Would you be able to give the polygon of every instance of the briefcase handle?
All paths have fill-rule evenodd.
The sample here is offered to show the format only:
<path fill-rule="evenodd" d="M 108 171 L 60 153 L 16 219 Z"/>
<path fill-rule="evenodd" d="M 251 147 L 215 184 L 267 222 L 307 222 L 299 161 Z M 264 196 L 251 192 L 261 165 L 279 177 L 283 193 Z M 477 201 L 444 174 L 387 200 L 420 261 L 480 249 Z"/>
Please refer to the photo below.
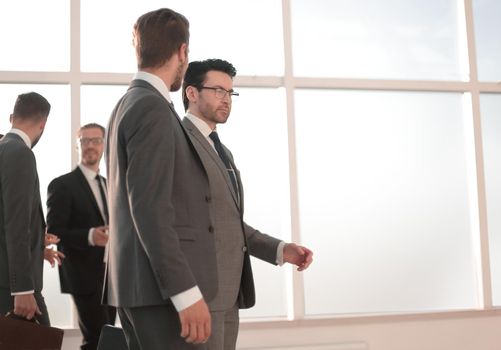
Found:
<path fill-rule="evenodd" d="M 7 317 L 13 319 L 25 321 L 34 323 L 39 324 L 39 321 L 34 317 L 30 320 L 24 317 L 16 314 L 12 311 L 5 313 L 5 317 Z"/>

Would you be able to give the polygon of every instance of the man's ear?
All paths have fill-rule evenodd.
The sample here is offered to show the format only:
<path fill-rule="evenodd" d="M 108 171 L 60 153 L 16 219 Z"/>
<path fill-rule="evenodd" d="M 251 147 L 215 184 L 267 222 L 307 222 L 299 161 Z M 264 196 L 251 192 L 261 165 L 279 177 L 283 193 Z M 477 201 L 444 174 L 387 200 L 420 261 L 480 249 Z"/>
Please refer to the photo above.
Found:
<path fill-rule="evenodd" d="M 191 85 L 186 87 L 185 93 L 187 97 L 190 102 L 195 102 L 194 100 L 196 99 L 197 95 L 197 90 L 193 85 L 192 87 Z"/>
<path fill-rule="evenodd" d="M 179 61 L 183 63 L 188 61 L 188 44 L 186 43 L 182 43 L 184 44 L 181 44 L 178 50 L 178 53 Z"/>
<path fill-rule="evenodd" d="M 44 130 L 46 123 L 48 119 L 46 116 L 44 119 L 43 117 L 40 123 L 40 130 Z"/>

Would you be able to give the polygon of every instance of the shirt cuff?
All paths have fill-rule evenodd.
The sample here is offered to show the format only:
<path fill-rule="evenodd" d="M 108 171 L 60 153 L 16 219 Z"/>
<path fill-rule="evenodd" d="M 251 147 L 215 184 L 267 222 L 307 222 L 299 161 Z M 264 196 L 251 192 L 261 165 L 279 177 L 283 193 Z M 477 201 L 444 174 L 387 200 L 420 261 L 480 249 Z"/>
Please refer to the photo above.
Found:
<path fill-rule="evenodd" d="M 277 265 L 282 266 L 284 263 L 283 256 L 284 252 L 284 248 L 286 244 L 285 242 L 281 241 L 278 246 L 277 249 L 277 254 L 276 261 Z"/>
<path fill-rule="evenodd" d="M 171 297 L 171 301 L 172 301 L 177 311 L 179 312 L 187 308 L 202 299 L 203 297 L 197 285 L 185 291 Z"/>
<path fill-rule="evenodd" d="M 95 246 L 93 239 L 93 235 L 95 228 L 90 228 L 89 231 L 88 238 L 88 242 L 90 246 Z"/>
<path fill-rule="evenodd" d="M 21 295 L 25 295 L 34 294 L 34 290 L 29 290 L 31 291 L 14 292 L 11 293 L 11 296 Z"/>

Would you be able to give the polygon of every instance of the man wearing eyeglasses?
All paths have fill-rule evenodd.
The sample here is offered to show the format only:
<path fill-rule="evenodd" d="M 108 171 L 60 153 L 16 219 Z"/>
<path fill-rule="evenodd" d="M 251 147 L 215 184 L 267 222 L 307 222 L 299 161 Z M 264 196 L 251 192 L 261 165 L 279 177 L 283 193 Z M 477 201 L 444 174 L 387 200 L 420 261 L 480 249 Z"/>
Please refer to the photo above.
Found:
<path fill-rule="evenodd" d="M 255 302 L 255 293 L 250 259 L 250 255 L 275 265 L 281 265 L 285 262 L 297 265 L 300 272 L 311 264 L 313 254 L 309 249 L 292 243 L 288 244 L 270 236 L 262 233 L 243 222 L 243 188 L 238 171 L 231 153 L 221 142 L 217 133 L 216 126 L 225 123 L 230 115 L 233 97 L 240 96 L 233 89 L 233 78 L 236 74 L 236 70 L 229 62 L 218 59 L 210 59 L 205 61 L 191 62 L 185 74 L 183 86 L 183 102 L 187 113 L 183 122 L 209 176 L 210 189 L 212 194 L 210 203 L 214 217 L 214 235 L 216 243 L 218 278 L 218 291 L 216 297 L 208 303 L 212 321 L 212 334 L 207 343 L 209 350 L 230 350 L 236 347 L 239 323 L 239 308 L 251 308 Z"/>
<path fill-rule="evenodd" d="M 88 350 L 96 350 L 102 326 L 109 323 L 114 324 L 115 318 L 115 308 L 101 305 L 101 300 L 105 269 L 104 260 L 105 247 L 108 241 L 108 210 L 106 196 L 106 181 L 99 173 L 99 164 L 103 154 L 105 129 L 99 124 L 92 123 L 82 126 L 77 132 L 77 149 L 79 150 L 80 162 L 74 170 L 53 180 L 48 186 L 47 209 L 47 221 L 48 229 L 61 238 L 57 248 L 67 256 L 64 262 L 59 268 L 61 292 L 71 294 L 77 309 L 79 324 L 83 337 L 81 349 Z"/>

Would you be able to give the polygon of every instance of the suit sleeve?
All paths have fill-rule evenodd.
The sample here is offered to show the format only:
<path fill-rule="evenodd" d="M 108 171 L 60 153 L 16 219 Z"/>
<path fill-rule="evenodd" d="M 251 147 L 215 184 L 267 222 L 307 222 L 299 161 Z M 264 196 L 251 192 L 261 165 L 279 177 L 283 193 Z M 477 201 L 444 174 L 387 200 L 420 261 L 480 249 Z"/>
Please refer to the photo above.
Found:
<path fill-rule="evenodd" d="M 243 226 L 245 235 L 249 250 L 250 255 L 272 264 L 277 265 L 277 252 L 278 246 L 281 241 L 273 237 L 266 234 L 260 232 L 244 222 L 243 221 Z M 230 158 L 233 165 L 235 166 L 234 160 L 233 156 L 231 152 L 228 148 L 224 147 L 227 154 Z M 243 197 L 243 186 L 240 178 L 237 179 L 241 188 L 242 195 Z"/>
<path fill-rule="evenodd" d="M 78 250 L 84 251 L 90 249 L 88 242 L 89 228 L 71 228 L 71 221 L 72 201 L 71 192 L 60 178 L 52 181 L 48 186 L 47 205 L 47 231 L 58 236 L 62 240 L 60 242 L 63 246 Z"/>
<path fill-rule="evenodd" d="M 31 245 L 35 244 L 32 240 L 31 227 L 33 200 L 36 192 L 37 181 L 36 162 L 33 154 L 30 149 L 26 147 L 22 147 L 15 152 L 11 152 L 6 156 L 5 163 L 10 165 L 8 171 L 2 171 L 3 196 L 6 243 L 9 272 L 10 287 L 11 293 L 21 292 L 35 289 L 33 279 Z"/>
<path fill-rule="evenodd" d="M 128 162 L 126 180 L 132 217 L 138 237 L 150 263 L 162 296 L 166 299 L 196 286 L 196 281 L 184 254 L 181 250 L 178 234 L 173 226 L 174 220 L 174 205 L 183 205 L 179 203 L 173 204 L 174 169 L 176 165 L 176 135 L 176 128 L 180 128 L 176 119 L 166 104 L 159 101 L 159 97 L 155 96 L 141 101 L 150 108 L 142 113 L 141 118 L 133 125 L 127 127 L 126 143 L 127 157 Z"/>
<path fill-rule="evenodd" d="M 281 240 L 275 238 L 259 231 L 248 225 L 244 221 L 244 230 L 246 237 L 250 255 L 265 261 L 272 264 L 277 265 L 277 250 Z"/>

